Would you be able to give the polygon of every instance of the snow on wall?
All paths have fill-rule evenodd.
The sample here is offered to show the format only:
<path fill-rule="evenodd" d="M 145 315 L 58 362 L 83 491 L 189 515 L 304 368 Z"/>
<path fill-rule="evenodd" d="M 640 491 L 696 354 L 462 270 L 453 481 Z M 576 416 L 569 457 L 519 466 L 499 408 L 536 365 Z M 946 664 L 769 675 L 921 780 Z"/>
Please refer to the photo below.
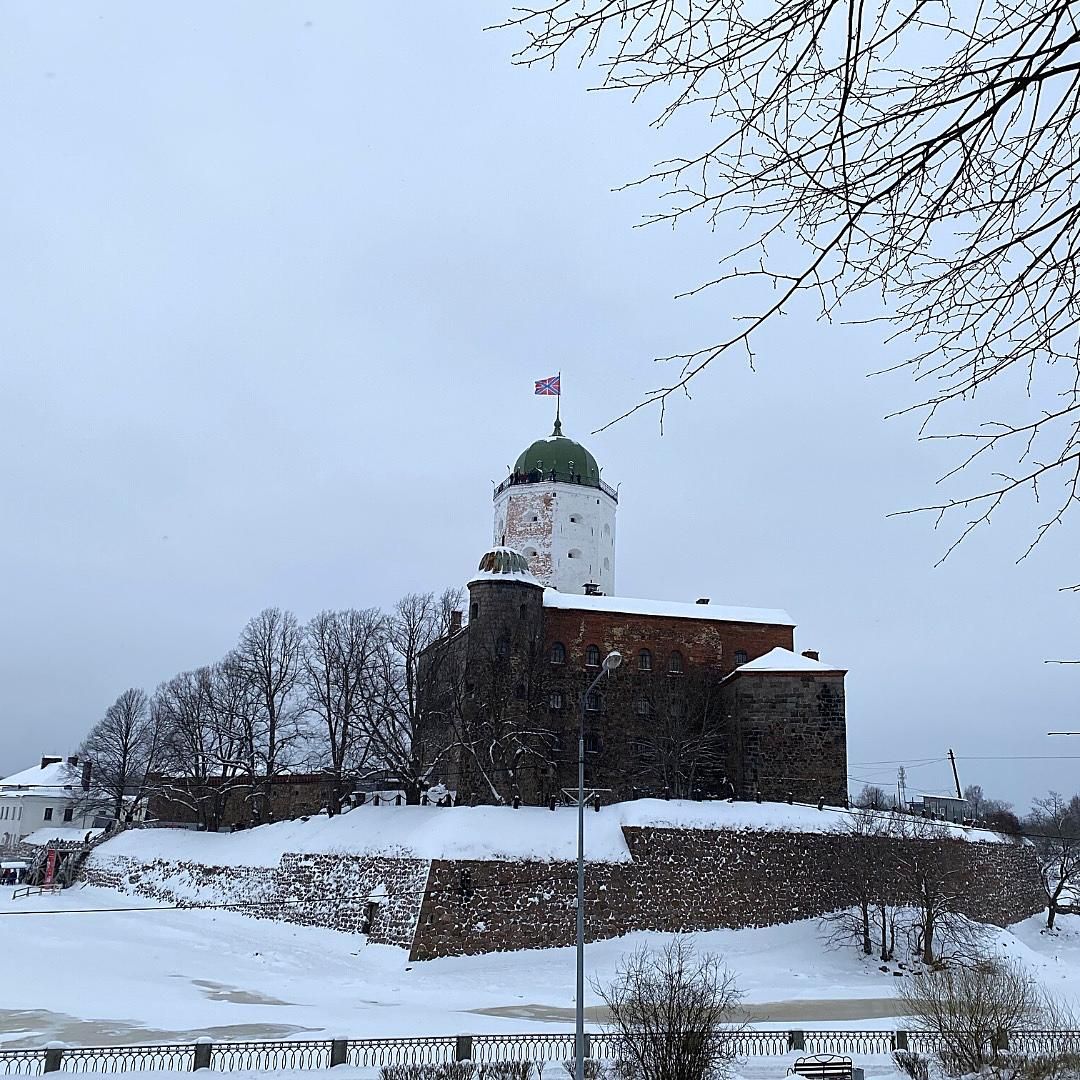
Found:
<path fill-rule="evenodd" d="M 495 498 L 493 539 L 496 544 L 511 547 L 528 557 L 532 571 L 541 583 L 567 593 L 581 593 L 587 581 L 598 584 L 602 593 L 613 595 L 615 591 L 615 535 L 616 501 L 599 489 L 580 485 L 557 482 L 512 485 L 500 492 Z"/>

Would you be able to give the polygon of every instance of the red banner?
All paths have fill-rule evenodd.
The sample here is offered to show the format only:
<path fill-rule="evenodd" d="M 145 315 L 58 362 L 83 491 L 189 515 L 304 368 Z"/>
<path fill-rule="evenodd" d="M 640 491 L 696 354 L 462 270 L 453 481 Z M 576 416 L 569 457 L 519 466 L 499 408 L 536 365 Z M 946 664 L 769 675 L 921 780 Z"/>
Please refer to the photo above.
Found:
<path fill-rule="evenodd" d="M 43 885 L 52 885 L 55 876 L 57 857 L 57 853 L 56 848 L 48 848 Z"/>

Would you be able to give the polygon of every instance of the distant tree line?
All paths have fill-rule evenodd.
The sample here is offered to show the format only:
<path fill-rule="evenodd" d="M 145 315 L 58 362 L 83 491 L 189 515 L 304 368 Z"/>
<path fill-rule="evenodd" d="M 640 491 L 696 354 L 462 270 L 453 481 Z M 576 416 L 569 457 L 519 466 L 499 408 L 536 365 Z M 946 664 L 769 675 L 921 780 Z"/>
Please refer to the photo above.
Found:
<path fill-rule="evenodd" d="M 332 790 L 325 810 L 332 815 L 340 811 L 361 778 L 386 776 L 411 804 L 420 800 L 429 763 L 421 759 L 416 735 L 419 718 L 418 676 L 421 653 L 434 641 L 449 634 L 452 614 L 463 607 L 462 590 L 448 589 L 441 593 L 411 593 L 387 612 L 374 608 L 321 612 L 302 625 L 292 612 L 269 607 L 247 622 L 234 648 L 218 661 L 179 673 L 160 684 L 151 695 L 136 687 L 125 689 L 86 736 L 79 753 L 91 766 L 91 789 L 86 797 L 98 812 L 120 821 L 132 821 L 143 811 L 152 795 L 161 795 L 189 808 L 202 829 L 217 830 L 228 806 L 241 799 L 249 825 L 272 820 L 274 782 L 294 773 L 322 774 Z"/>

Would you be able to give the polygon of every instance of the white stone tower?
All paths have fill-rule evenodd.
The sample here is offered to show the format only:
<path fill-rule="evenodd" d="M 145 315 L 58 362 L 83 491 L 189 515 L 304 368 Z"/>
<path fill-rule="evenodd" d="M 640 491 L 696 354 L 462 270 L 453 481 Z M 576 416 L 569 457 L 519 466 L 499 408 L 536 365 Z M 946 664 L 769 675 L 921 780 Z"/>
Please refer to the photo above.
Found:
<path fill-rule="evenodd" d="M 557 419 L 551 437 L 535 442 L 519 456 L 510 476 L 494 492 L 494 544 L 515 549 L 527 557 L 533 574 L 543 584 L 571 594 L 596 589 L 605 595 L 615 594 L 615 524 L 618 492 L 600 479 L 600 469 L 594 457 L 582 445 L 562 435 L 561 422 Z"/>

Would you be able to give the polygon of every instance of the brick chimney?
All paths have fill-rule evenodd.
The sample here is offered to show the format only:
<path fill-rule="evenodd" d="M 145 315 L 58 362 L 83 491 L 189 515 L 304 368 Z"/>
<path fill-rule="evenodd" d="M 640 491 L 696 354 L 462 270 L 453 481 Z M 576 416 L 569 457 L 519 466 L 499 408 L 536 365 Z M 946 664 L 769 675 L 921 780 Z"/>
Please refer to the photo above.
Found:
<path fill-rule="evenodd" d="M 43 770 L 48 766 L 62 762 L 62 757 L 48 756 L 41 756 L 40 766 Z"/>
<path fill-rule="evenodd" d="M 89 759 L 82 763 L 81 788 L 84 792 L 89 792 L 91 787 L 92 763 Z"/>
<path fill-rule="evenodd" d="M 79 759 L 78 755 L 72 755 L 67 758 L 67 762 L 68 766 L 74 768 L 78 767 L 79 763 Z"/>
<path fill-rule="evenodd" d="M 819 661 L 819 652 L 815 650 L 804 650 L 801 655 L 813 661 Z"/>
<path fill-rule="evenodd" d="M 450 624 L 449 629 L 451 635 L 457 634 L 462 628 L 463 615 L 462 610 L 458 609 L 450 612 Z"/>
<path fill-rule="evenodd" d="M 696 604 L 701 605 L 706 605 L 710 604 L 710 597 L 704 597 L 696 599 Z"/>

